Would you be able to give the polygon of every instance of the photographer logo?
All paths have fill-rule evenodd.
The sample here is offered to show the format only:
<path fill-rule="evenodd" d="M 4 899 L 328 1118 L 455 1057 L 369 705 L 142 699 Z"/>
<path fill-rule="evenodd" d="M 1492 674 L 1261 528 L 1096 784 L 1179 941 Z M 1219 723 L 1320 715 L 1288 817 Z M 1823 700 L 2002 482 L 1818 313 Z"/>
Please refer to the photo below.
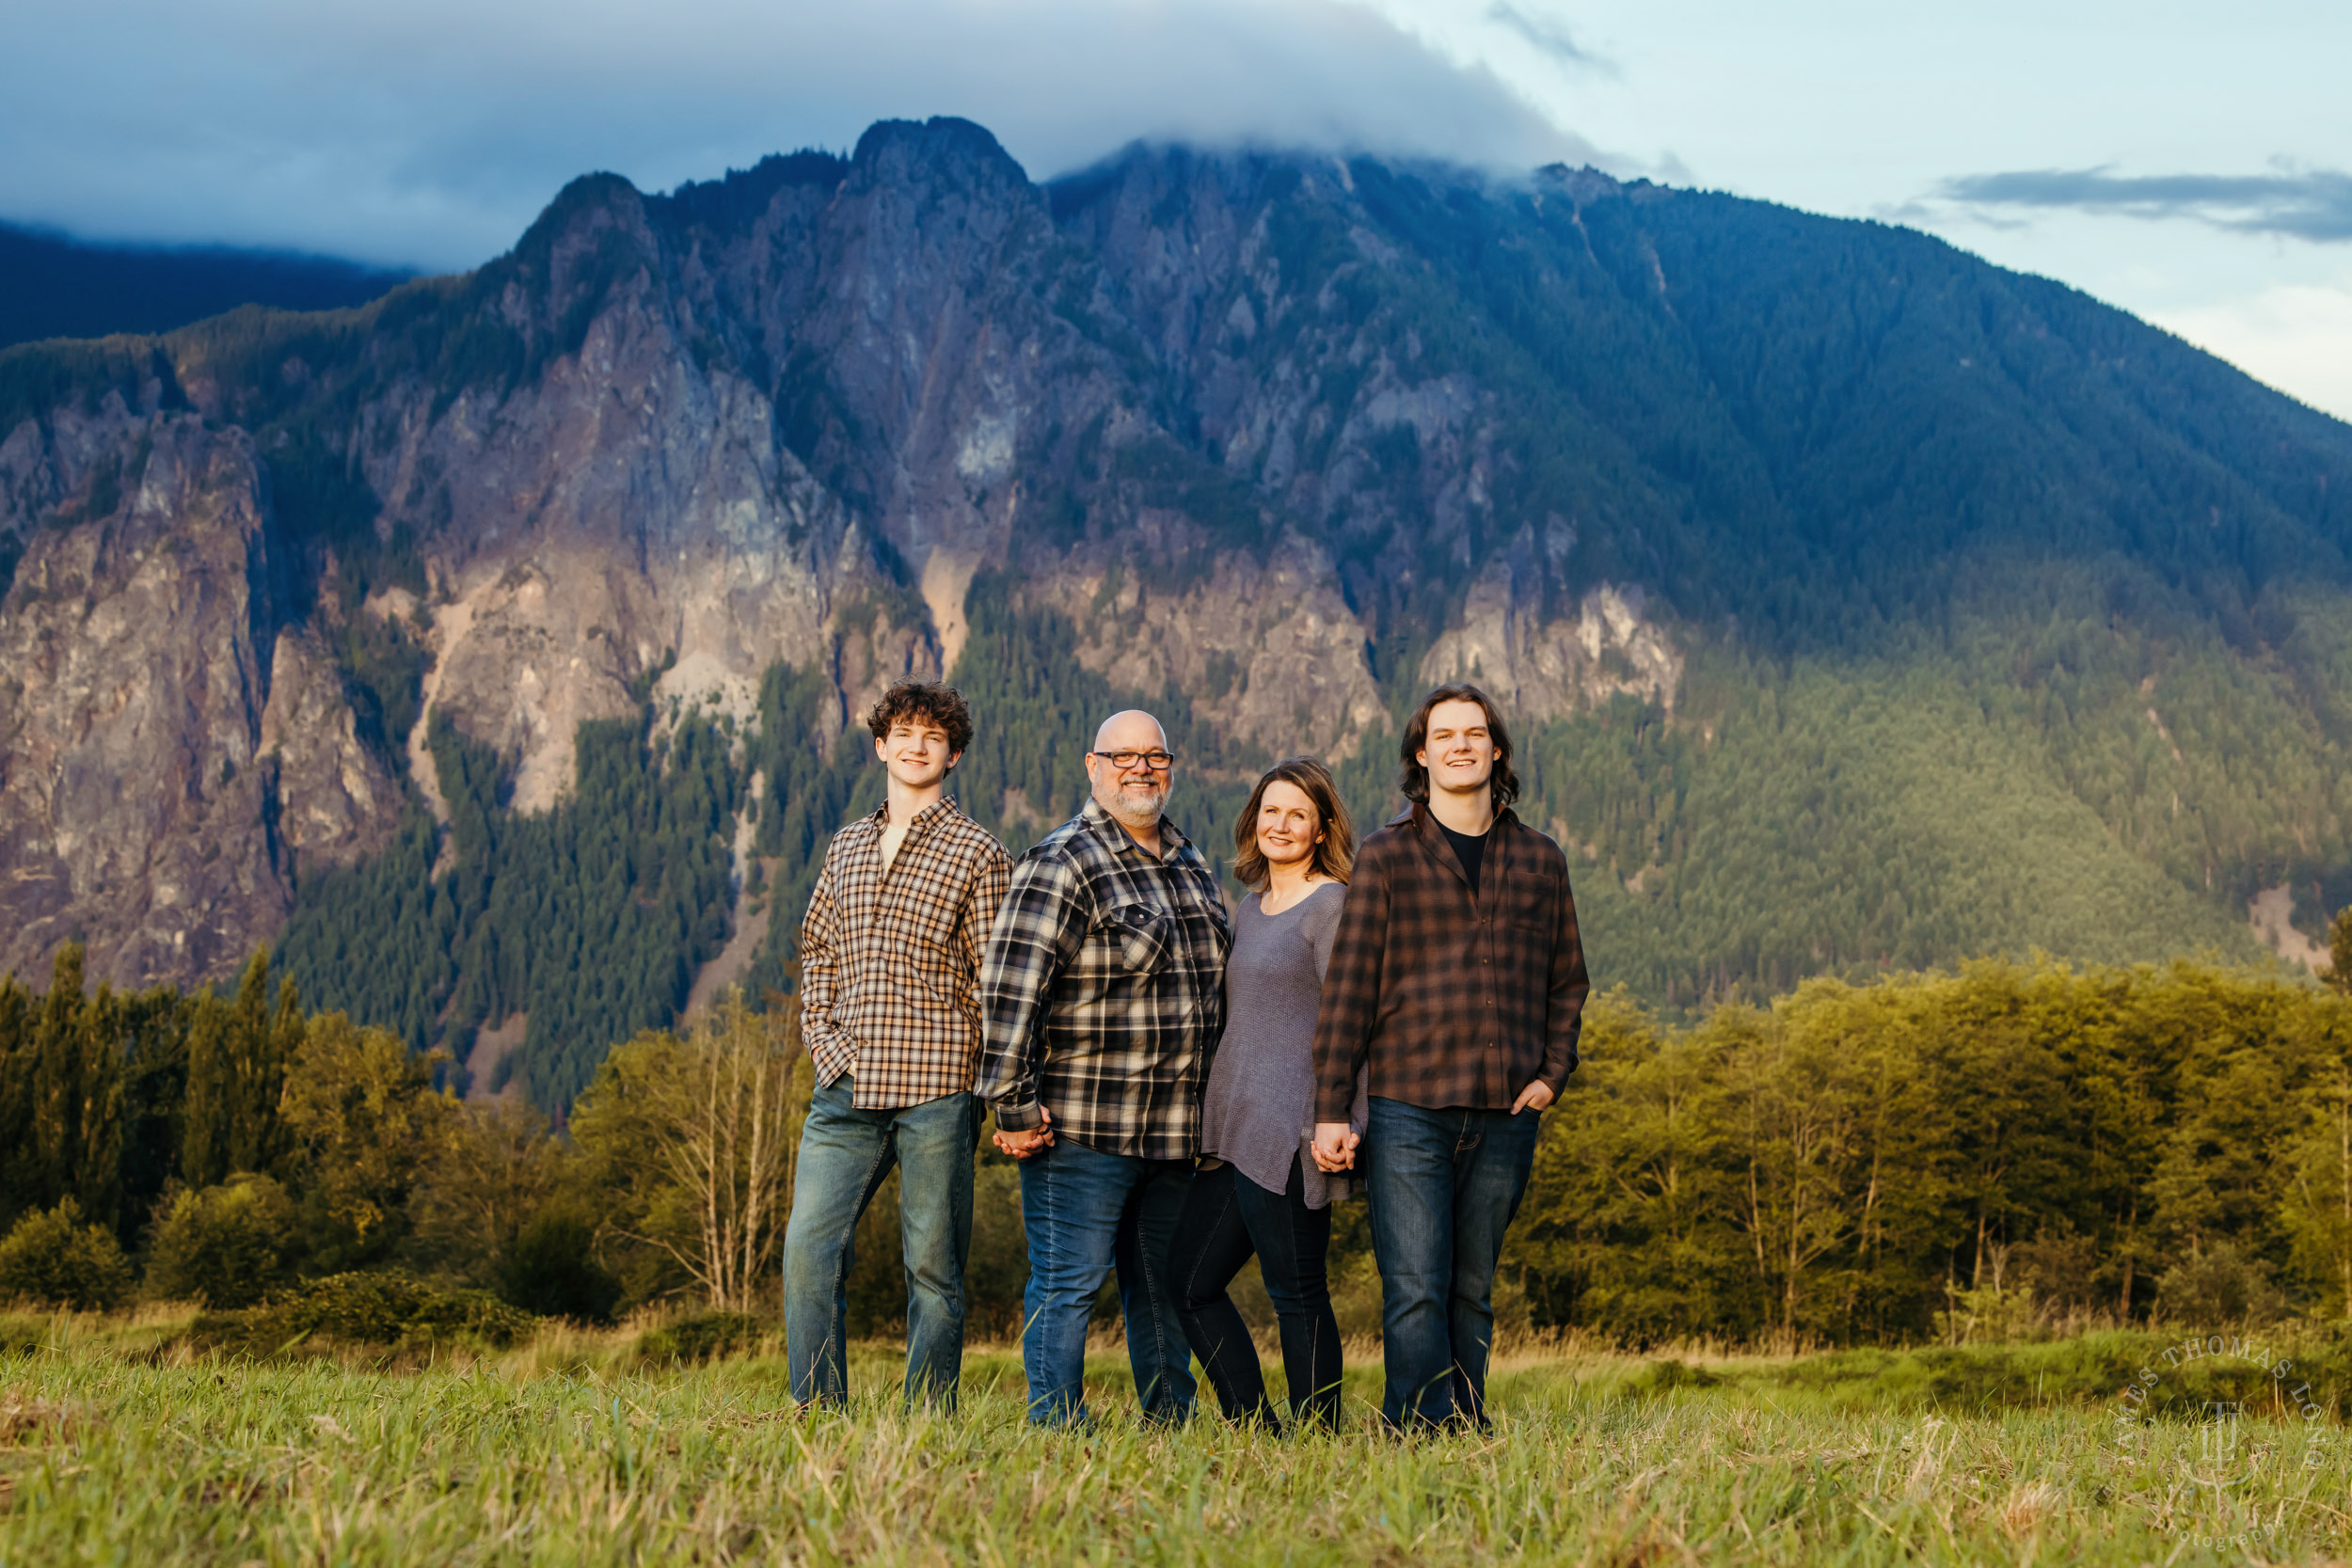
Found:
<path fill-rule="evenodd" d="M 2244 1335 L 2209 1334 L 2177 1340 L 2136 1371 L 2113 1402 L 2101 1500 L 2142 1508 L 2158 1530 L 2210 1547 L 2256 1547 L 2263 1540 L 2261 1503 L 2276 1493 L 2297 1490 L 2298 1473 L 2327 1467 L 2340 1439 L 2330 1417 L 2333 1399 L 2296 1374 L 2294 1364 Z"/>

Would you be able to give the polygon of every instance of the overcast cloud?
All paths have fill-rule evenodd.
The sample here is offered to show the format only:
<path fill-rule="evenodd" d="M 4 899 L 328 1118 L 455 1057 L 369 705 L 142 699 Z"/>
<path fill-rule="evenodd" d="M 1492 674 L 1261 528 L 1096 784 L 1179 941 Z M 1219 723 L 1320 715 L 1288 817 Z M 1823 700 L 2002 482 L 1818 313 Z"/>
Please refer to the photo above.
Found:
<path fill-rule="evenodd" d="M 804 145 L 846 149 L 875 119 L 960 114 L 989 127 L 1036 178 L 1052 177 L 1142 136 L 1391 150 L 1518 168 L 1592 150 L 1476 63 L 1446 58 L 1373 10 L 1340 0 L 906 0 L 818 7 L 696 0 L 485 5 L 438 0 L 361 12 L 286 0 L 97 0 L 18 16 L 0 73 L 0 214 L 103 236 L 288 245 L 431 268 L 471 265 L 504 248 L 566 179 L 600 167 L 660 189 Z"/>
<path fill-rule="evenodd" d="M 2121 176 L 2105 169 L 2017 171 L 1963 177 L 1945 182 L 1939 193 L 1946 198 L 1982 208 L 2061 208 L 2153 220 L 2190 218 L 2237 232 L 2280 235 L 2315 242 L 2352 242 L 2352 176 L 2333 169 L 2245 177 L 2199 174 Z"/>
<path fill-rule="evenodd" d="M 1618 73 L 1614 64 L 1582 46 L 1563 24 L 1542 13 L 1504 0 L 1497 0 L 1487 8 L 1484 19 L 1509 31 L 1558 64 L 1614 76 Z"/>

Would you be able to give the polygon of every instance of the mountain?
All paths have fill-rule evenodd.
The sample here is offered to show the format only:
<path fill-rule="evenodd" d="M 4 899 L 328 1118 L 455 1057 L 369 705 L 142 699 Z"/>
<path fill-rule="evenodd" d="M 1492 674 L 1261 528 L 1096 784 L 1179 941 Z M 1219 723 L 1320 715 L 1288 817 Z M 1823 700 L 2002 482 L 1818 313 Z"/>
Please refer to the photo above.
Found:
<path fill-rule="evenodd" d="M 1219 850 L 1255 768 L 1295 751 L 1333 756 L 1367 826 L 1390 808 L 1396 718 L 1429 681 L 1476 677 L 1516 715 L 1529 818 L 1570 847 L 1595 975 L 1669 1006 L 1998 951 L 2125 961 L 2203 948 L 2239 961 L 2308 942 L 2350 884 L 2352 431 L 2116 309 L 1902 230 L 1553 166 L 1513 182 L 1389 161 L 1144 147 L 1043 187 L 970 123 L 877 124 L 848 158 L 803 152 L 659 196 L 601 174 L 567 186 L 506 257 L 338 312 L 241 310 L 151 339 L 28 345 L 0 356 L 0 537 L 15 564 L 0 622 L 0 964 L 29 972 L 72 934 L 117 982 L 202 981 L 273 940 L 310 1004 L 349 1007 L 560 1105 L 615 1039 L 729 975 L 776 990 L 824 835 L 879 787 L 846 727 L 893 675 L 950 672 L 982 724 L 958 788 L 1017 849 L 1079 799 L 1084 737 L 1110 703 L 1152 705 L 1185 757 L 1178 820 Z"/>
<path fill-rule="evenodd" d="M 43 230 L 0 222 L 0 348 L 35 340 L 164 332 L 249 303 L 299 311 L 355 306 L 378 297 L 413 275 L 312 255 L 220 246 L 158 246 L 95 244 Z"/>

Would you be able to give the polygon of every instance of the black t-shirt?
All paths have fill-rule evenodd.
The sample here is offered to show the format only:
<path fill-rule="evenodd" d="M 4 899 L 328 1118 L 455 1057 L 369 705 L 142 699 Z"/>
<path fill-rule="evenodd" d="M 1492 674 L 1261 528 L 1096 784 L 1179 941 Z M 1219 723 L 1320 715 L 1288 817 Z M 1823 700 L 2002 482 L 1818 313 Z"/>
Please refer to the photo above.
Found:
<path fill-rule="evenodd" d="M 1460 833 L 1439 822 L 1438 824 L 1450 843 L 1474 896 L 1478 894 L 1486 834 L 1472 835 Z"/>

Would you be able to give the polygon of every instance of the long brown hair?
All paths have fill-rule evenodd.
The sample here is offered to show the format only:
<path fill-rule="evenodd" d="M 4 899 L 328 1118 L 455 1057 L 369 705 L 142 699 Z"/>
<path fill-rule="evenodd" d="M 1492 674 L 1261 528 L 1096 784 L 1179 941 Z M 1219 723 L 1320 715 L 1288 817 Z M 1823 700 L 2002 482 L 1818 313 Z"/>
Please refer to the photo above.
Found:
<path fill-rule="evenodd" d="M 1510 805 L 1520 793 L 1520 782 L 1511 765 L 1514 748 L 1502 715 L 1493 701 L 1477 687 L 1464 682 L 1438 687 L 1424 697 L 1405 728 L 1400 750 L 1402 768 L 1398 788 L 1407 800 L 1425 805 L 1431 796 L 1427 771 L 1418 755 L 1425 747 L 1430 716 L 1437 705 L 1449 701 L 1473 703 L 1481 708 L 1497 752 L 1489 784 L 1496 811 Z"/>
<path fill-rule="evenodd" d="M 1312 757 L 1295 757 L 1277 764 L 1259 780 L 1235 824 L 1234 878 L 1254 891 L 1263 891 L 1270 881 L 1269 867 L 1256 842 L 1255 824 L 1266 790 L 1273 782 L 1287 782 L 1306 794 L 1316 813 L 1319 837 L 1312 848 L 1311 871 L 1345 884 L 1352 872 L 1355 840 L 1351 818 L 1325 765 Z"/>

